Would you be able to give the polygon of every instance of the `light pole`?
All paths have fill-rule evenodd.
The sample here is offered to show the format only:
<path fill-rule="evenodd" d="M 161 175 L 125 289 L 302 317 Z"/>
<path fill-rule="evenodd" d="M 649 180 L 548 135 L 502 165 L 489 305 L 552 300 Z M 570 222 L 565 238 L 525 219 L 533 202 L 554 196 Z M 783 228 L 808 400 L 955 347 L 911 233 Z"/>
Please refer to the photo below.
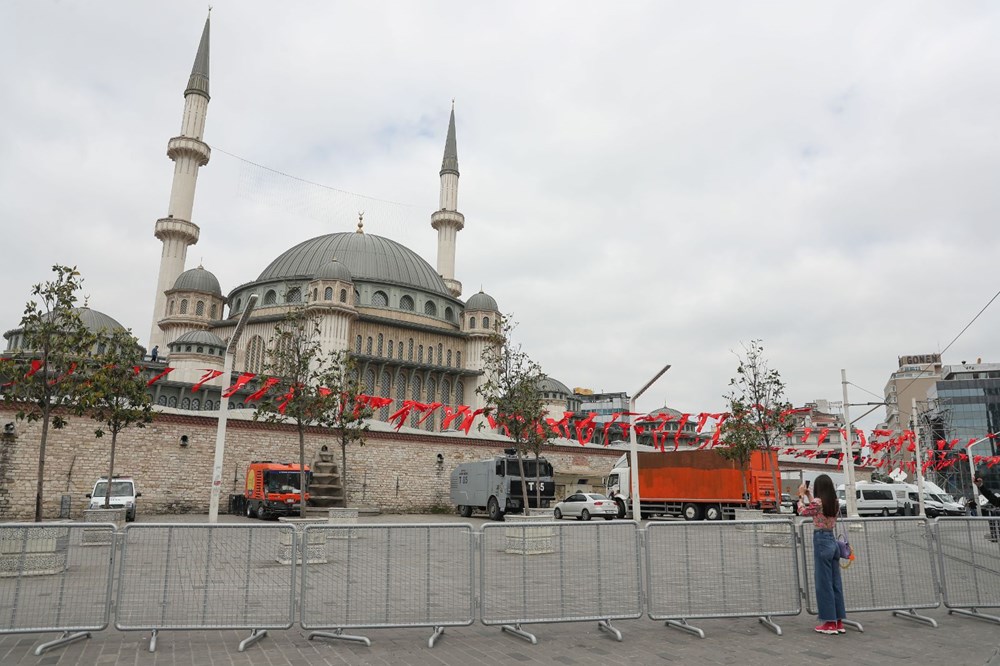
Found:
<path fill-rule="evenodd" d="M 972 487 L 972 493 L 973 505 L 977 515 L 981 515 L 978 488 L 975 483 L 975 469 L 974 458 L 972 452 L 972 448 L 976 445 L 992 438 L 988 435 L 971 443 L 967 447 L 967 454 L 970 471 L 970 480 Z"/>
<path fill-rule="evenodd" d="M 630 485 L 631 491 L 633 520 L 639 522 L 641 519 L 639 489 L 638 457 L 637 440 L 634 424 L 630 415 L 630 474 L 631 478 Z M 635 414 L 636 400 L 672 366 L 667 364 L 650 380 L 631 397 L 629 403 L 629 412 Z"/>
<path fill-rule="evenodd" d="M 917 478 L 919 515 L 923 517 L 927 514 L 925 512 L 924 489 L 924 480 L 922 466 L 922 454 L 919 423 L 919 416 L 917 412 L 917 405 L 916 398 L 913 398 L 911 404 L 911 421 L 913 428 L 915 444 L 916 464 L 915 470 Z"/>
<path fill-rule="evenodd" d="M 853 429 L 849 414 L 849 405 L 846 372 L 843 368 L 841 372 L 842 378 L 843 404 L 846 437 L 842 445 L 844 459 L 843 466 L 845 474 L 845 493 L 847 516 L 853 518 L 858 517 L 856 499 L 856 492 L 855 473 L 853 459 Z"/>
<path fill-rule="evenodd" d="M 237 343 L 256 304 L 258 298 L 258 294 L 252 294 L 249 299 L 246 308 L 240 317 L 227 346 L 225 354 L 223 376 L 223 387 L 220 401 L 214 458 L 209 513 L 209 523 L 216 523 L 218 519 L 219 504 L 222 480 L 222 476 L 228 408 L 228 399 L 226 395 L 226 390 L 230 381 Z"/>

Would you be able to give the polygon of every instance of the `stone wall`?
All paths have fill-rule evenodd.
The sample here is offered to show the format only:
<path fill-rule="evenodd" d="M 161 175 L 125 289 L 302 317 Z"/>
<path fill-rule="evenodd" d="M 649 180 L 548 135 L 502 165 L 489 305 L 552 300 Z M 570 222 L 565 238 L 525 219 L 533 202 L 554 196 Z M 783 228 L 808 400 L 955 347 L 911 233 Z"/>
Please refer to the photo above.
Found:
<path fill-rule="evenodd" d="M 374 505 L 387 512 L 453 511 L 449 501 L 450 472 L 459 463 L 488 458 L 502 450 L 504 441 L 472 433 L 418 433 L 371 430 L 366 446 L 348 448 L 346 475 L 349 505 Z M 212 415 L 161 412 L 145 429 L 129 429 L 119 436 L 114 473 L 134 477 L 140 493 L 139 512 L 145 514 L 207 513 L 217 422 Z M 44 509 L 46 519 L 59 517 L 61 495 L 71 494 L 72 519 L 81 517 L 96 478 L 107 473 L 110 437 L 94 438 L 95 423 L 85 417 L 68 416 L 69 426 L 58 431 L 50 428 L 46 453 Z M 254 422 L 244 414 L 232 414 L 228 420 L 223 475 L 221 511 L 226 511 L 229 495 L 243 493 L 246 465 L 253 460 L 298 462 L 298 438 L 295 426 Z M 0 439 L 0 520 L 32 519 L 33 515 L 41 424 L 19 422 L 16 436 Z M 558 471 L 570 471 L 574 474 L 604 476 L 622 452 L 573 444 L 554 447 L 544 454 Z M 324 443 L 340 457 L 335 433 L 312 427 L 306 432 L 305 453 L 308 465 Z M 14 421 L 14 412 L 0 408 L 0 424 Z M 181 435 L 188 436 L 188 446 L 180 446 Z M 439 452 L 444 458 L 443 464 L 436 463 Z"/>

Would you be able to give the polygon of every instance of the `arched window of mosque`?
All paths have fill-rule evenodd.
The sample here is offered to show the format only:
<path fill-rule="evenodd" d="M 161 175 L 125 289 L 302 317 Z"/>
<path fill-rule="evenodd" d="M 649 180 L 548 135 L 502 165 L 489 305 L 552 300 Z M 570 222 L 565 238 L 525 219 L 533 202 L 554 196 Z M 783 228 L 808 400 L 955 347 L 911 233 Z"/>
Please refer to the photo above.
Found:
<path fill-rule="evenodd" d="M 454 312 L 452 308 L 450 307 L 446 307 L 445 310 L 445 319 L 450 322 L 454 321 Z"/>
<path fill-rule="evenodd" d="M 345 303 L 347 302 L 347 290 L 345 289 L 341 289 L 339 298 L 340 302 Z"/>
<path fill-rule="evenodd" d="M 414 311 L 414 302 L 412 297 L 408 295 L 405 295 L 400 298 L 400 309 L 410 311 Z"/>
<path fill-rule="evenodd" d="M 274 305 L 276 302 L 276 292 L 273 290 L 269 290 L 265 293 L 263 304 L 266 305 Z"/>
<path fill-rule="evenodd" d="M 460 381 L 456 383 L 456 393 L 455 397 L 456 401 L 455 404 L 460 405 L 464 404 L 464 383 Z"/>
<path fill-rule="evenodd" d="M 198 346 L 197 349 L 197 353 L 204 353 L 204 349 L 202 346 Z"/>
<path fill-rule="evenodd" d="M 424 353 L 423 351 L 424 349 L 423 345 L 419 345 L 418 348 L 418 355 L 417 362 L 419 363 L 423 363 Z"/>
<path fill-rule="evenodd" d="M 443 364 L 443 344 L 439 343 L 437 349 L 437 355 L 438 363 L 439 365 Z"/>
<path fill-rule="evenodd" d="M 388 354 L 387 355 L 389 359 L 393 358 L 394 348 L 394 342 L 393 340 L 389 340 L 387 350 L 388 350 Z"/>
<path fill-rule="evenodd" d="M 422 391 L 422 382 L 420 377 L 418 376 L 413 378 L 411 385 L 411 397 L 413 400 L 420 401 L 422 397 L 421 393 Z M 410 425 L 414 427 L 421 416 L 415 410 L 410 420 Z"/>
<path fill-rule="evenodd" d="M 210 316 L 213 320 L 216 319 L 217 315 L 217 304 L 213 303 L 211 307 Z"/>
<path fill-rule="evenodd" d="M 195 311 L 196 316 L 204 316 L 205 308 L 205 302 L 200 300 L 196 302 Z"/>
<path fill-rule="evenodd" d="M 245 361 L 245 372 L 259 373 L 263 370 L 264 350 L 264 342 L 262 336 L 254 336 L 247 342 Z"/>
<path fill-rule="evenodd" d="M 452 397 L 451 394 L 451 387 L 450 383 L 448 379 L 444 379 L 442 382 L 442 386 L 441 391 L 442 400 L 446 405 L 450 405 Z"/>
<path fill-rule="evenodd" d="M 105 353 L 107 348 L 105 343 L 102 342 L 98 344 L 97 353 L 99 354 L 103 354 Z"/>
<path fill-rule="evenodd" d="M 285 303 L 297 303 L 302 300 L 301 293 L 300 289 L 296 287 L 289 290 L 286 295 Z"/>
<path fill-rule="evenodd" d="M 391 377 L 388 371 L 383 371 L 381 377 L 379 395 L 383 397 L 390 398 L 391 396 Z M 390 414 L 388 405 L 381 408 L 378 416 L 379 420 L 386 421 Z"/>
<path fill-rule="evenodd" d="M 474 317 L 470 317 L 469 322 L 469 328 L 471 329 L 475 329 L 476 327 L 476 318 Z"/>
<path fill-rule="evenodd" d="M 375 371 L 373 368 L 369 368 L 365 373 L 364 392 L 368 395 L 374 395 L 375 391 Z"/>
<path fill-rule="evenodd" d="M 192 350 L 192 346 L 190 345 L 186 345 L 185 348 L 185 352 L 191 352 Z"/>
<path fill-rule="evenodd" d="M 168 407 L 175 408 L 176 408 L 177 404 L 177 400 L 176 396 L 170 396 L 168 400 Z"/>
<path fill-rule="evenodd" d="M 362 337 L 363 336 L 359 335 L 356 337 L 355 352 L 355 353 L 360 354 L 362 350 Z"/>
<path fill-rule="evenodd" d="M 181 409 L 190 409 L 190 399 L 186 397 L 182 399 L 181 404 Z"/>
<path fill-rule="evenodd" d="M 400 373 L 397 378 L 396 383 L 396 401 L 401 404 L 406 399 L 407 383 L 407 379 L 405 374 Z"/>
<path fill-rule="evenodd" d="M 213 410 L 214 408 L 214 402 L 211 400 L 206 399 L 204 405 L 204 410 L 206 411 Z"/>
<path fill-rule="evenodd" d="M 315 302 L 318 300 L 318 288 L 314 288 L 312 294 L 312 301 Z"/>
<path fill-rule="evenodd" d="M 232 308 L 231 313 L 232 314 L 241 312 L 242 306 L 242 300 L 243 299 L 239 298 L 237 300 L 234 308 Z"/>
<path fill-rule="evenodd" d="M 460 368 L 464 366 L 462 366 L 462 361 L 461 352 L 457 350 L 456 355 L 456 367 Z"/>
<path fill-rule="evenodd" d="M 449 349 L 447 352 L 447 366 L 451 368 L 452 362 L 452 350 Z"/>
<path fill-rule="evenodd" d="M 427 349 L 427 360 L 428 364 L 433 364 L 433 347 L 429 345 Z"/>
<path fill-rule="evenodd" d="M 483 317 L 482 324 L 482 328 L 485 329 L 489 329 L 490 325 L 490 321 L 488 317 Z"/>
<path fill-rule="evenodd" d="M 398 344 L 398 348 L 397 346 L 398 352 L 397 356 L 401 361 L 403 358 L 403 342 L 399 340 Z"/>
<path fill-rule="evenodd" d="M 431 316 L 437 316 L 437 307 L 435 303 L 431 301 L 426 301 L 424 307 L 424 314 Z"/>
<path fill-rule="evenodd" d="M 333 287 L 326 287 L 324 293 L 324 300 L 331 301 L 333 298 Z M 344 293 L 342 300 L 346 300 L 346 293 Z"/>
<path fill-rule="evenodd" d="M 182 314 L 187 314 L 188 307 L 188 303 L 187 299 L 182 299 L 180 303 L 180 308 L 179 313 Z"/>
<path fill-rule="evenodd" d="M 381 291 L 376 291 L 372 296 L 372 305 L 376 307 L 388 307 L 388 297 L 385 292 Z"/>
<path fill-rule="evenodd" d="M 370 355 L 372 354 L 373 343 L 373 340 L 371 336 L 370 336 L 368 337 L 367 337 L 365 354 Z"/>
<path fill-rule="evenodd" d="M 354 301 L 355 305 L 357 305 L 361 303 L 360 292 L 356 289 L 355 288 L 354 295 Z"/>
<path fill-rule="evenodd" d="M 191 405 L 192 410 L 200 410 L 201 406 L 200 399 L 196 398 L 192 400 Z"/>
<path fill-rule="evenodd" d="M 168 304 L 168 310 L 167 314 L 168 316 L 173 315 L 174 311 L 174 300 L 170 300 Z"/>
<path fill-rule="evenodd" d="M 429 403 L 433 403 L 436 398 L 436 381 L 432 378 L 427 381 L 426 400 Z M 436 414 L 432 414 L 424 423 L 425 430 L 431 431 L 435 430 Z"/>
<path fill-rule="evenodd" d="M 413 360 L 414 342 L 411 337 L 408 341 L 408 351 L 407 360 L 411 361 Z"/>
<path fill-rule="evenodd" d="M 167 404 L 167 397 L 162 395 L 157 399 L 157 404 L 161 406 L 166 406 Z"/>
<path fill-rule="evenodd" d="M 377 338 L 377 343 L 376 354 L 382 357 L 383 353 L 384 335 L 380 333 Z"/>

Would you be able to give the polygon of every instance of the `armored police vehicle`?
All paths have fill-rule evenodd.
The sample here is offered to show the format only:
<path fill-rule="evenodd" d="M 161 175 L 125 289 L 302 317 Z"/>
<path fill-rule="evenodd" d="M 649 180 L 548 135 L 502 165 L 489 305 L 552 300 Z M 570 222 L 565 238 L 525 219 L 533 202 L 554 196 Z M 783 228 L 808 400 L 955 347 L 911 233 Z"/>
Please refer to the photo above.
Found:
<path fill-rule="evenodd" d="M 538 508 L 539 499 L 542 508 L 548 508 L 554 499 L 555 489 L 552 466 L 543 458 L 536 459 L 527 457 L 523 459 L 524 479 L 521 478 L 515 449 L 505 449 L 504 454 L 488 460 L 461 464 L 451 473 L 450 490 L 450 499 L 458 508 L 459 513 L 464 517 L 470 517 L 474 510 L 485 510 L 491 520 L 501 521 L 505 513 L 523 513 L 522 483 L 526 484 L 529 508 Z"/>

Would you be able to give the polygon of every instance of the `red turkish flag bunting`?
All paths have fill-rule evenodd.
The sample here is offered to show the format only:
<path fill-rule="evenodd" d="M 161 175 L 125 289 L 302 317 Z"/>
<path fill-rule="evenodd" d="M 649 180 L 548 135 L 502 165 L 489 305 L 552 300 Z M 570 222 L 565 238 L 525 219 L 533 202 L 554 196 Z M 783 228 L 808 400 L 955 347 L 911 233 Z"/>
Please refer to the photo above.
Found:
<path fill-rule="evenodd" d="M 207 382 L 223 374 L 222 371 L 210 369 L 202 369 L 204 373 L 200 380 L 191 387 L 191 392 L 196 392 Z"/>
<path fill-rule="evenodd" d="M 260 399 L 274 386 L 279 383 L 279 379 L 274 377 L 270 377 L 266 379 L 258 390 L 246 398 L 245 403 L 249 403 Z"/>
<path fill-rule="evenodd" d="M 160 373 L 152 378 L 147 382 L 147 386 L 151 386 L 160 379 L 166 376 L 170 373 L 174 371 L 175 368 L 167 367 Z"/>
<path fill-rule="evenodd" d="M 223 397 L 230 397 L 256 377 L 256 373 L 242 373 L 235 383 L 231 386 L 223 393 Z"/>

